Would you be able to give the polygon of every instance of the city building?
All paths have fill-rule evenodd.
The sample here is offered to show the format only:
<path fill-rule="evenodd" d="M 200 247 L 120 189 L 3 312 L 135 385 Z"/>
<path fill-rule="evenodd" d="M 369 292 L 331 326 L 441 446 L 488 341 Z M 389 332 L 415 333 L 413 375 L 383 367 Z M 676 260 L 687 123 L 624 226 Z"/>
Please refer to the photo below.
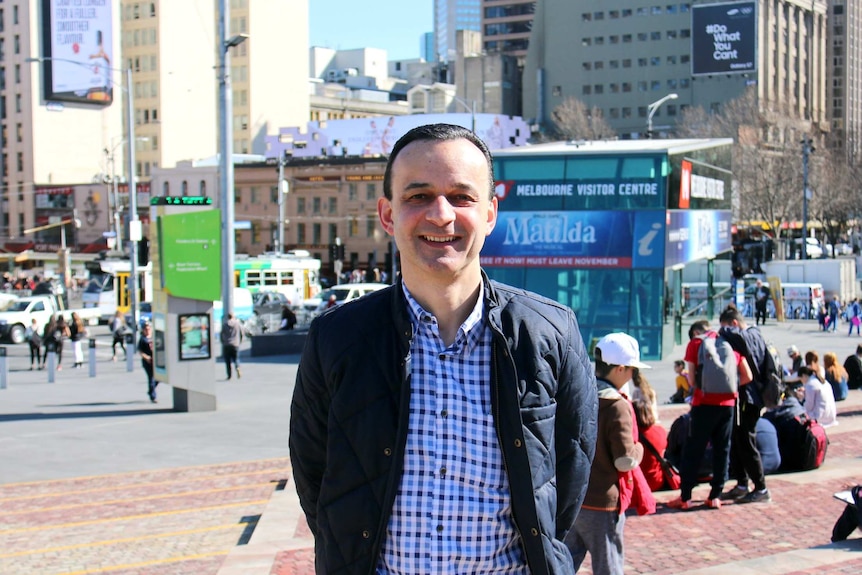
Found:
<path fill-rule="evenodd" d="M 470 30 L 481 31 L 482 22 L 481 9 L 482 0 L 434 0 L 434 28 L 436 61 L 441 62 L 449 62 L 455 60 L 456 54 L 456 31 L 461 30 Z"/>
<path fill-rule="evenodd" d="M 748 1 L 717 4 L 711 1 L 655 4 L 615 0 L 598 3 L 574 2 L 567 0 L 545 0 L 538 2 L 524 73 L 524 118 L 534 119 L 546 129 L 552 125 L 553 110 L 568 98 L 577 98 L 590 109 L 596 108 L 622 138 L 644 137 L 651 104 L 672 93 L 679 97 L 654 111 L 655 130 L 659 135 L 672 131 L 683 106 L 700 106 L 709 111 L 717 110 L 723 103 L 742 95 L 749 86 L 756 86 L 760 105 L 828 131 L 826 93 L 827 64 L 826 57 L 827 16 L 825 0 L 802 1 L 794 0 Z M 699 26 L 692 24 L 699 17 Z"/>
<path fill-rule="evenodd" d="M 481 27 L 483 48 L 486 53 L 491 54 L 500 53 L 516 57 L 521 65 L 526 56 L 529 46 L 534 15 L 537 2 L 533 0 L 482 0 L 483 5 Z"/>
<path fill-rule="evenodd" d="M 101 174 L 107 173 L 105 150 L 120 146 L 124 138 L 122 102 L 126 81 L 122 71 L 114 72 L 88 57 L 70 64 L 74 44 L 97 51 L 97 26 L 99 44 L 107 54 L 120 54 L 120 36 L 112 31 L 119 30 L 119 10 L 100 10 L 94 19 L 97 23 L 85 32 L 73 31 L 53 36 L 55 43 L 46 51 L 43 41 L 42 0 L 24 0 L 14 3 L 0 3 L 0 121 L 2 125 L 2 155 L 0 159 L 0 242 L 30 240 L 22 237 L 24 230 L 49 221 L 37 222 L 34 211 L 37 186 L 101 181 Z M 48 68 L 57 80 L 77 82 L 79 95 L 64 90 L 55 100 L 45 100 Z M 57 217 L 73 218 L 70 210 L 57 212 Z M 57 25 L 62 27 L 64 14 L 55 15 Z M 51 55 L 55 60 L 31 61 Z M 60 232 L 56 228 L 53 233 L 59 243 Z M 98 82 L 98 91 L 91 82 Z"/>
<path fill-rule="evenodd" d="M 850 160 L 858 162 L 862 153 L 862 4 L 849 0 L 830 0 L 828 20 L 828 60 L 831 77 L 827 85 L 827 100 L 831 106 L 829 116 L 831 123 L 833 145 L 844 150 Z"/>

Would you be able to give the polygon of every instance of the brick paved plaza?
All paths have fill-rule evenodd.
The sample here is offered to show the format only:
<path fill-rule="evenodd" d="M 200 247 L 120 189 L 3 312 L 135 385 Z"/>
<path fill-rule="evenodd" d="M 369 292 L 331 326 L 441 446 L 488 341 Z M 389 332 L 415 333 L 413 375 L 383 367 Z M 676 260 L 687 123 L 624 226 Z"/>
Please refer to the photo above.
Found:
<path fill-rule="evenodd" d="M 24 371 L 14 357 L 7 389 L 0 392 L 0 575 L 119 574 L 276 575 L 313 573 L 312 539 L 302 517 L 290 477 L 287 443 L 289 406 L 297 360 L 296 356 L 257 361 L 247 357 L 241 382 L 218 382 L 219 409 L 208 413 L 174 413 L 170 408 L 170 389 L 160 390 L 160 403 L 153 407 L 146 399 L 141 368 L 127 374 L 124 364 L 100 361 L 98 377 L 88 378 L 83 370 L 59 372 L 56 384 L 48 384 L 43 373 Z M 676 495 L 671 492 L 658 493 L 659 512 L 652 516 L 628 518 L 626 529 L 627 574 L 772 574 L 821 575 L 862 572 L 862 531 L 843 544 L 830 544 L 831 528 L 844 507 L 831 496 L 848 483 L 862 483 L 862 391 L 852 391 L 849 400 L 839 404 L 839 425 L 828 430 L 831 443 L 825 465 L 817 471 L 768 476 L 773 504 L 726 505 L 720 510 L 699 509 L 686 513 L 669 510 L 663 503 Z M 843 359 L 861 339 L 819 332 L 812 321 L 766 326 L 765 335 L 782 349 L 793 342 L 804 350 L 835 351 Z M 679 352 L 654 365 L 649 377 L 663 399 L 672 392 L 672 360 L 683 352 Z M 666 427 L 685 409 L 680 406 L 661 406 L 661 417 Z M 706 487 L 698 487 L 693 498 L 704 498 Z M 589 573 L 588 562 L 580 573 Z"/>

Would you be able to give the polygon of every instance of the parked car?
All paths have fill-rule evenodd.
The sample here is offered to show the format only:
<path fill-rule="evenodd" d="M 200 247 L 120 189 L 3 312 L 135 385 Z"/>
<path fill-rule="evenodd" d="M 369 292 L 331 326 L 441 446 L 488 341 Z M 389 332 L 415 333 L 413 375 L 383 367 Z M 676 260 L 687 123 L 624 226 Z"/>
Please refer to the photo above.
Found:
<path fill-rule="evenodd" d="M 254 312 L 259 315 L 274 314 L 280 314 L 284 305 L 290 305 L 290 302 L 284 293 L 279 292 L 269 291 L 261 291 L 253 295 L 253 304 Z"/>
<path fill-rule="evenodd" d="M 37 319 L 37 325 L 40 330 L 46 325 L 53 315 L 60 311 L 55 298 L 47 295 L 21 297 L 10 305 L 5 312 L 0 313 L 0 338 L 5 339 L 14 344 L 19 344 L 25 341 L 26 328 L 30 326 L 33 319 Z"/>
<path fill-rule="evenodd" d="M 806 250 L 808 259 L 818 259 L 824 257 L 824 250 L 822 245 L 818 239 L 809 236 L 806 240 Z M 802 238 L 795 238 L 796 248 L 796 259 L 801 259 Z"/>
<path fill-rule="evenodd" d="M 351 283 L 336 285 L 320 293 L 320 301 L 314 313 L 319 314 L 327 309 L 331 296 L 335 296 L 335 304 L 340 305 L 372 292 L 388 287 L 388 284 L 378 283 Z"/>

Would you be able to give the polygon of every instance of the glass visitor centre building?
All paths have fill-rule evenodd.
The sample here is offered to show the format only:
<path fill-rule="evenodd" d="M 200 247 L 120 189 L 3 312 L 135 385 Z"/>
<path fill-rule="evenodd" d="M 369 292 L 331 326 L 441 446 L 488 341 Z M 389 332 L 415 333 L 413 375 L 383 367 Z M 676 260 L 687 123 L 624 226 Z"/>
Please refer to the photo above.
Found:
<path fill-rule="evenodd" d="M 482 266 L 492 278 L 542 294 L 574 309 L 586 344 L 613 331 L 625 331 L 638 339 L 644 359 L 658 360 L 671 352 L 675 343 L 681 343 L 681 281 L 684 265 L 703 259 L 710 260 L 731 249 L 731 139 L 683 139 L 570 142 L 559 142 L 494 151 L 495 189 L 500 207 L 496 227 L 487 239 L 481 255 Z"/>

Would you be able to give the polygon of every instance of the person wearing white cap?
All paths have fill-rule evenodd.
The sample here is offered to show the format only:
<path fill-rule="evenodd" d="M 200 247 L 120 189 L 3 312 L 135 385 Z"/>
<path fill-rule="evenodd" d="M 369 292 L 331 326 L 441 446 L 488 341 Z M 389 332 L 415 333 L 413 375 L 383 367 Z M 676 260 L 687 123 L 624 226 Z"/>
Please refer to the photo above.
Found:
<path fill-rule="evenodd" d="M 643 455 L 643 446 L 635 440 L 635 425 L 631 406 L 620 390 L 630 380 L 634 369 L 649 369 L 650 366 L 641 362 L 638 341 L 624 333 L 612 333 L 601 339 L 595 348 L 595 368 L 599 402 L 597 445 L 584 504 L 572 530 L 567 535 L 566 542 L 572 554 L 576 573 L 588 551 L 591 556 L 593 574 L 599 575 L 623 574 L 624 562 L 623 530 L 628 496 L 620 491 L 619 473 L 633 471 L 638 467 Z"/>

